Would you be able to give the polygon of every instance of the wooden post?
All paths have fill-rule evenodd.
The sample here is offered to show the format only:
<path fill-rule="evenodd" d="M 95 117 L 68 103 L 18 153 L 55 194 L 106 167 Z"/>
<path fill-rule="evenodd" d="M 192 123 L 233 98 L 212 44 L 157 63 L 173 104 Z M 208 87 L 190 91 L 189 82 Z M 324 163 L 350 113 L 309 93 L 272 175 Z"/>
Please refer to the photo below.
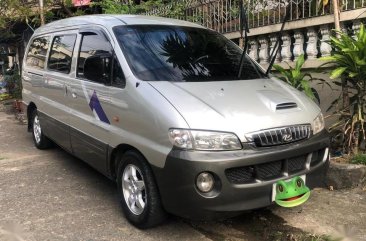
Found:
<path fill-rule="evenodd" d="M 39 0 L 40 15 L 41 25 L 44 25 L 45 24 L 44 9 L 44 4 L 43 0 Z"/>
<path fill-rule="evenodd" d="M 239 29 L 240 33 L 239 44 L 239 46 L 242 50 L 244 47 L 244 41 L 247 41 L 247 39 L 244 39 L 244 35 L 243 31 L 246 31 L 245 28 L 244 22 L 242 18 L 243 17 L 242 12 L 243 11 L 244 11 L 243 5 L 243 1 L 241 0 L 241 2 L 239 4 L 239 25 L 240 25 Z"/>
<path fill-rule="evenodd" d="M 245 38 L 241 37 L 239 39 L 239 46 L 242 50 L 244 46 L 244 39 Z"/>
<path fill-rule="evenodd" d="M 333 6 L 334 16 L 335 30 L 337 31 L 336 36 L 337 34 L 337 38 L 339 38 L 339 33 L 337 32 L 341 30 L 340 27 L 340 13 L 339 9 L 338 0 L 333 0 Z"/>
<path fill-rule="evenodd" d="M 348 110 L 345 111 L 345 109 L 349 107 L 349 102 L 348 87 L 347 78 L 345 77 L 341 77 L 342 95 L 342 106 L 344 111 L 348 113 L 350 111 Z M 333 0 L 333 1 L 334 21 L 336 33 L 336 37 L 339 38 L 340 38 L 340 36 L 339 32 L 341 31 L 340 24 L 340 13 L 339 9 L 338 0 Z"/>

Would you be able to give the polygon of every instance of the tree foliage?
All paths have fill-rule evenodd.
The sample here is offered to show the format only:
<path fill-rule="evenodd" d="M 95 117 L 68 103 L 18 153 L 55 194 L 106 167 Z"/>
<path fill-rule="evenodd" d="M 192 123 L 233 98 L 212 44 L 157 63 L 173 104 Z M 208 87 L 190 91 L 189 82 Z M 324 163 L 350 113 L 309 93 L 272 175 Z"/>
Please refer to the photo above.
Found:
<path fill-rule="evenodd" d="M 149 0 L 143 1 L 123 0 L 125 1 L 117 0 L 103 0 L 98 2 L 93 3 L 93 4 L 101 7 L 103 13 L 108 14 L 137 14 L 146 12 L 154 8 L 162 7 L 167 4 L 171 4 L 171 8 L 167 17 L 180 17 L 185 8 L 184 1 L 162 0 Z"/>
<path fill-rule="evenodd" d="M 0 29 L 4 30 L 9 29 L 9 28 L 15 21 L 20 20 L 26 20 L 30 15 L 32 11 L 30 11 L 31 6 L 28 6 L 22 3 L 21 1 L 17 0 L 0 0 Z"/>
<path fill-rule="evenodd" d="M 26 23 L 34 28 L 40 26 L 40 14 L 39 1 L 37 0 L 30 1 L 22 0 L 0 0 L 0 31 L 2 32 L 1 37 L 4 39 L 14 36 L 14 26 L 18 23 Z M 70 11 L 70 7 L 72 6 L 72 0 L 44 0 L 44 13 L 46 21 L 47 22 L 54 20 L 55 16 L 53 10 L 60 9 L 61 14 L 59 14 L 58 18 L 67 17 L 83 14 L 83 12 L 78 10 L 74 11 Z"/>
<path fill-rule="evenodd" d="M 133 1 L 129 1 L 126 3 L 124 3 L 118 0 L 104 0 L 102 1 L 93 3 L 94 5 L 99 6 L 102 8 L 103 13 L 108 14 L 114 14 L 121 13 L 119 14 L 135 13 L 136 9 L 135 5 Z"/>
<path fill-rule="evenodd" d="M 34 28 L 40 26 L 40 14 L 39 1 L 37 0 L 30 1 L 22 0 L 0 0 L 0 29 L 2 32 L 2 37 L 6 38 L 13 35 L 11 31 L 16 23 L 19 22 L 27 23 Z M 94 1 L 91 5 L 91 9 L 95 6 L 99 7 L 99 13 L 114 14 L 136 14 L 143 13 L 157 7 L 161 7 L 165 4 L 174 3 L 170 12 L 174 15 L 178 15 L 182 12 L 180 1 L 164 0 L 102 0 L 98 1 Z M 46 20 L 46 23 L 56 19 L 86 14 L 85 13 L 84 9 L 73 7 L 72 0 L 44 0 L 44 12 Z"/>

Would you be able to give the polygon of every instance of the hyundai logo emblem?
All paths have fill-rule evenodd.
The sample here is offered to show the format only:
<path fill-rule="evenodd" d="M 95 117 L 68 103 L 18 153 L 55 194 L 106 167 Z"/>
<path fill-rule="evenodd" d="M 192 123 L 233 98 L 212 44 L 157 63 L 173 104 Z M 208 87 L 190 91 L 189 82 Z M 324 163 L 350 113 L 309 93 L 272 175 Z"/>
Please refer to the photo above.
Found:
<path fill-rule="evenodd" d="M 282 139 L 284 142 L 290 142 L 292 139 L 292 135 L 290 134 L 283 134 Z"/>

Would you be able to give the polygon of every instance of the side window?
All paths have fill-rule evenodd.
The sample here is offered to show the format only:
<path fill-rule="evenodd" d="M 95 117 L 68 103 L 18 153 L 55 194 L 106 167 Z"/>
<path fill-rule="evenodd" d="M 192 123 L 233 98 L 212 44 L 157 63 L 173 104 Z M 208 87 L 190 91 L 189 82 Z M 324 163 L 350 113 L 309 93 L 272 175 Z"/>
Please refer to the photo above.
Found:
<path fill-rule="evenodd" d="M 104 38 L 98 35 L 93 33 L 83 35 L 80 49 L 78 58 L 77 71 L 77 76 L 81 78 L 87 79 L 91 81 L 102 83 L 110 83 L 112 59 L 111 59 L 113 51 L 112 52 L 112 47 L 108 41 Z"/>
<path fill-rule="evenodd" d="M 41 37 L 37 38 L 34 39 L 29 47 L 26 59 L 26 65 L 32 67 L 39 69 L 44 69 L 46 59 L 46 55 L 49 47 L 49 38 L 50 37 L 46 36 L 45 37 Z"/>
<path fill-rule="evenodd" d="M 72 59 L 72 55 L 75 43 L 76 37 L 76 35 L 64 35 L 62 36 L 55 36 L 53 41 L 49 58 L 48 63 L 48 69 L 68 74 L 70 72 Z"/>

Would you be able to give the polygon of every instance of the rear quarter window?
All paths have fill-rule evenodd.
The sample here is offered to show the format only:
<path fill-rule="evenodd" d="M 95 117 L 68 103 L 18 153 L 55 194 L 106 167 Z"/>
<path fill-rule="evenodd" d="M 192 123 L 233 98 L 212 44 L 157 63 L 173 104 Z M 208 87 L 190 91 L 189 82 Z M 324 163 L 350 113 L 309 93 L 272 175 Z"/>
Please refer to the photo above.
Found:
<path fill-rule="evenodd" d="M 45 65 L 46 57 L 49 46 L 49 36 L 45 36 L 43 37 L 39 37 L 32 40 L 32 42 L 29 47 L 26 59 L 26 65 L 35 68 L 40 69 L 44 69 Z"/>

